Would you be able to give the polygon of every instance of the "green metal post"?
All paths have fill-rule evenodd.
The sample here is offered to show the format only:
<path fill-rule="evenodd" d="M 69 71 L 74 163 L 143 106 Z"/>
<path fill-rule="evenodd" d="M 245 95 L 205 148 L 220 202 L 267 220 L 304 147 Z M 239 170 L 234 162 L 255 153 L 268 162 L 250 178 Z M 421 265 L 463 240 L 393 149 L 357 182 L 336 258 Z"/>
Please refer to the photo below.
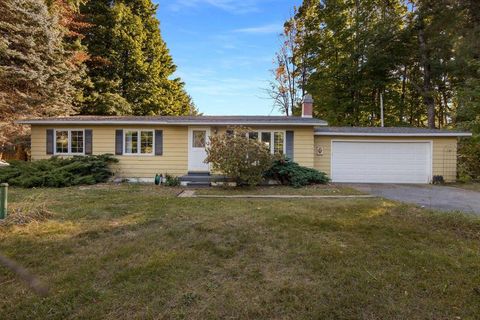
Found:
<path fill-rule="evenodd" d="M 7 207 L 8 199 L 7 201 L 8 193 L 8 185 L 7 183 L 3 183 L 1 184 L 0 185 L 0 219 L 5 219 L 7 215 Z"/>

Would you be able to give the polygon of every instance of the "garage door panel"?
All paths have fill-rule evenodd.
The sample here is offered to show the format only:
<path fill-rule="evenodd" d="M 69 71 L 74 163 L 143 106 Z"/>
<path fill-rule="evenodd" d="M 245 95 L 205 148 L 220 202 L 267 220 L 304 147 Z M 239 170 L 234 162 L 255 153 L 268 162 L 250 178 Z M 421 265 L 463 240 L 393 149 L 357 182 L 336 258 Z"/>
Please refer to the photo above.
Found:
<path fill-rule="evenodd" d="M 410 183 L 428 183 L 430 179 L 431 163 L 431 150 L 430 143 L 426 142 L 386 142 L 333 141 L 332 144 L 332 180 L 338 182 L 374 182 L 393 183 L 397 182 Z"/>

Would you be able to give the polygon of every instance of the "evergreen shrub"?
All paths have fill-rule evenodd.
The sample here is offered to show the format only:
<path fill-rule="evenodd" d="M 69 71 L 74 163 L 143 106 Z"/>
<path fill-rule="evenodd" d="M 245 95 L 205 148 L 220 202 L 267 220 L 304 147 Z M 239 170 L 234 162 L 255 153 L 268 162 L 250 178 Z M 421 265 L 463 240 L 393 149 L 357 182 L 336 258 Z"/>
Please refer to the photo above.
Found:
<path fill-rule="evenodd" d="M 119 161 L 111 155 L 106 154 L 102 155 L 82 156 L 75 156 L 67 158 L 53 157 L 49 159 L 29 162 L 21 161 L 14 161 L 10 162 L 10 166 L 0 167 L 0 182 L 15 186 L 27 188 L 40 187 L 65 187 L 77 185 L 90 185 L 107 181 L 113 174 L 110 165 Z"/>
<path fill-rule="evenodd" d="M 301 166 L 299 164 L 288 159 L 281 159 L 275 161 L 273 165 L 269 170 L 265 172 L 264 176 L 269 179 L 273 179 L 279 182 L 283 185 L 289 185 L 297 188 L 300 187 L 312 184 L 325 184 L 329 182 L 329 179 L 325 173 L 319 171 L 314 169 Z"/>

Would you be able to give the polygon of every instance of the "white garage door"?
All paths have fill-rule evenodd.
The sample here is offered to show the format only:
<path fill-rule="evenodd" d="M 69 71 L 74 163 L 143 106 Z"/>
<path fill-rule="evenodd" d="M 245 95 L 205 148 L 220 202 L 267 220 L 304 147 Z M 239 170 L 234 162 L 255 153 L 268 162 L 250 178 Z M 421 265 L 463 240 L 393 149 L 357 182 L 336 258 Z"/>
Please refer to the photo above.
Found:
<path fill-rule="evenodd" d="M 387 183 L 426 183 L 430 182 L 432 160 L 431 155 L 431 144 L 428 142 L 386 142 L 334 141 L 332 144 L 332 181 L 337 182 Z"/>

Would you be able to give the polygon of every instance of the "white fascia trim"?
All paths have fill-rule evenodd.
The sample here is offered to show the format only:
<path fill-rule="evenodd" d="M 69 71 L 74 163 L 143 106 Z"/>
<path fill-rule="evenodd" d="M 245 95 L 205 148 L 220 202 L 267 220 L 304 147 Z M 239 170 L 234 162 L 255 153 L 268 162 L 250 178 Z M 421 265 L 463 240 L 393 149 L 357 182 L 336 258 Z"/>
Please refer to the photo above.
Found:
<path fill-rule="evenodd" d="M 215 123 L 199 121 L 193 122 L 175 122 L 153 121 L 95 121 L 91 120 L 77 121 L 52 121 L 46 120 L 30 121 L 17 121 L 16 124 L 43 125 L 82 125 L 86 124 L 91 125 L 135 125 L 139 124 L 144 125 L 187 125 L 185 126 L 194 125 L 212 126 L 231 125 L 242 125 L 247 126 L 249 125 L 262 126 L 327 126 L 327 123 L 322 123 L 286 122 L 215 122 Z"/>
<path fill-rule="evenodd" d="M 342 132 L 344 133 L 336 132 L 316 132 L 315 135 L 322 136 L 357 136 L 361 137 L 363 136 L 386 137 L 417 137 L 421 136 L 430 137 L 449 137 L 472 136 L 472 133 L 348 133 Z"/>

